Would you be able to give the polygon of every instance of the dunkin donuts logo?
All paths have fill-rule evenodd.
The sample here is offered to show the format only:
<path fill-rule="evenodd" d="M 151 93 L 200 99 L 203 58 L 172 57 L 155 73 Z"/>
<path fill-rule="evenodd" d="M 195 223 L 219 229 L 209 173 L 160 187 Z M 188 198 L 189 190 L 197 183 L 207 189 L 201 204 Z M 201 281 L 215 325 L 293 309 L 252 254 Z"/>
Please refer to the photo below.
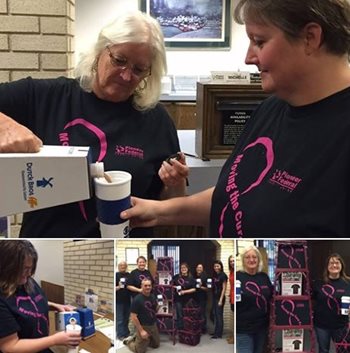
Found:
<path fill-rule="evenodd" d="M 53 188 L 54 184 L 53 183 L 54 177 L 43 177 L 40 179 L 35 179 L 34 171 L 34 166 L 33 162 L 27 162 L 24 169 L 21 174 L 22 174 L 22 183 L 23 199 L 26 200 L 30 207 L 30 208 L 34 208 L 38 206 L 38 199 L 36 193 L 36 188 Z"/>

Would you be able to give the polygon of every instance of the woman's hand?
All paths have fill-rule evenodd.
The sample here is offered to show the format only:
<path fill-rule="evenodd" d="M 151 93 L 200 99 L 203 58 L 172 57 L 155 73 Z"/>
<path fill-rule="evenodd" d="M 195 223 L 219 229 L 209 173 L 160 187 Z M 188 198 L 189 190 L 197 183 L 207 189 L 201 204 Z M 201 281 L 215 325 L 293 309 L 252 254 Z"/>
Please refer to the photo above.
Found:
<path fill-rule="evenodd" d="M 22 153 L 38 152 L 43 144 L 41 139 L 37 137 L 34 133 L 24 126 L 16 122 L 16 121 L 2 113 L 0 113 L 0 153 L 17 153 L 24 152 Z"/>
<path fill-rule="evenodd" d="M 53 308 L 59 312 L 72 311 L 76 308 L 73 306 L 61 304 L 56 303 L 52 302 L 48 302 L 49 306 Z"/>
<path fill-rule="evenodd" d="M 55 342 L 55 345 L 78 346 L 81 340 L 81 336 L 79 332 L 70 332 L 62 331 L 57 333 L 56 333 L 52 336 Z"/>
<path fill-rule="evenodd" d="M 131 197 L 131 201 L 132 207 L 120 213 L 120 217 L 123 219 L 130 219 L 130 225 L 132 228 L 137 227 L 155 227 L 158 223 L 158 217 L 156 207 L 161 201 L 148 200 L 134 197 Z"/>
<path fill-rule="evenodd" d="M 189 168 L 186 164 L 185 155 L 181 152 L 178 153 L 179 159 L 173 158 L 163 162 L 158 172 L 158 174 L 162 181 L 165 186 L 170 187 L 181 185 L 185 183 L 187 178 L 189 174 Z"/>

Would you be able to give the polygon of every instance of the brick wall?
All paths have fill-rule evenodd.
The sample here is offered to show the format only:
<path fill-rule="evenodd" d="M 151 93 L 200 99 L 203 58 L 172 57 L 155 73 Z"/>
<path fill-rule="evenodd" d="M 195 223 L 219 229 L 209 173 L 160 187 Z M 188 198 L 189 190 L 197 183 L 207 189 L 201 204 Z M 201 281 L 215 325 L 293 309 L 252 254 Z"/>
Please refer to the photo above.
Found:
<path fill-rule="evenodd" d="M 95 293 L 99 295 L 99 301 L 103 300 L 107 301 L 107 308 L 108 312 L 114 312 L 114 240 L 92 240 L 64 241 L 64 273 L 65 303 L 75 303 L 76 295 L 84 293 L 87 288 L 93 289 Z"/>
<path fill-rule="evenodd" d="M 62 76 L 72 76 L 74 53 L 74 34 L 75 0 L 0 0 L 0 82 L 10 81 L 29 76 L 37 78 L 48 78 Z"/>
<path fill-rule="evenodd" d="M 60 76 L 72 77 L 74 64 L 74 32 L 75 10 L 75 0 L 0 0 L 0 82 L 7 82 L 30 76 L 37 78 L 54 78 Z M 22 219 L 22 215 L 12 215 L 11 220 L 11 237 L 17 237 Z"/>
<path fill-rule="evenodd" d="M 139 256 L 143 255 L 146 259 L 148 258 L 147 253 L 147 246 L 149 242 L 148 240 L 138 240 L 130 238 L 131 239 L 125 240 L 117 240 L 116 243 L 116 262 L 124 261 L 126 260 L 125 249 L 126 248 L 138 248 L 139 250 Z M 135 265 L 128 265 L 128 271 L 130 272 L 136 268 L 138 267 Z"/>
<path fill-rule="evenodd" d="M 222 261 L 224 268 L 224 272 L 229 276 L 228 260 L 229 256 L 235 254 L 234 249 L 234 240 L 218 240 L 220 247 L 217 248 L 217 259 Z M 231 310 L 231 306 L 229 301 L 230 295 L 230 285 L 228 281 L 226 292 L 226 301 L 224 309 L 224 327 L 228 327 L 229 331 L 233 333 L 233 321 L 234 323 L 233 313 Z"/>
<path fill-rule="evenodd" d="M 254 240 L 246 239 L 248 240 L 237 240 L 236 242 L 238 257 L 237 255 L 235 263 L 236 269 L 236 271 L 241 270 L 242 270 L 242 266 L 241 257 L 242 250 L 251 245 L 254 245 Z"/>
<path fill-rule="evenodd" d="M 148 240 L 135 240 L 130 239 L 126 240 L 116 240 L 116 262 L 121 262 L 119 261 L 125 260 L 125 249 L 126 247 L 139 249 L 139 255 L 144 255 L 147 259 L 147 246 L 149 242 Z M 228 258 L 230 255 L 235 254 L 234 249 L 234 240 L 217 240 L 217 259 L 222 260 L 226 274 L 228 275 Z M 229 298 L 229 293 L 230 287 L 228 283 L 226 294 L 226 301 L 224 311 L 224 327 L 228 333 L 233 332 L 233 314 L 230 307 Z M 129 265 L 128 268 L 129 272 L 136 268 L 136 265 Z M 184 239 L 184 244 L 186 241 Z"/>

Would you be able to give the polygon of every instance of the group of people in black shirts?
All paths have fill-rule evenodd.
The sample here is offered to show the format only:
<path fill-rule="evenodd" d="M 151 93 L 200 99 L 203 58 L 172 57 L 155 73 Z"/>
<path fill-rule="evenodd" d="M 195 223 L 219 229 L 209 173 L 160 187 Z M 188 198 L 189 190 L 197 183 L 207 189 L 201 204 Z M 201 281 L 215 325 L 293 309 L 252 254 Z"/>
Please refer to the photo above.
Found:
<path fill-rule="evenodd" d="M 242 269 L 236 273 L 236 280 L 240 282 L 241 291 L 239 300 L 236 301 L 236 329 L 237 353 L 264 353 L 267 342 L 270 320 L 270 306 L 274 289 L 268 274 L 262 271 L 262 253 L 252 244 L 241 252 Z M 319 353 L 329 353 L 332 341 L 336 344 L 344 341 L 347 347 L 342 350 L 348 352 L 350 344 L 349 325 L 350 315 L 349 304 L 346 305 L 348 309 L 345 313 L 341 310 L 344 297 L 350 298 L 350 277 L 347 275 L 345 261 L 339 253 L 332 253 L 326 259 L 322 278 L 316 279 L 311 278 L 311 290 L 313 325 L 316 336 Z"/>
<path fill-rule="evenodd" d="M 154 348 L 159 347 L 159 334 L 156 323 L 157 300 L 152 291 L 155 281 L 156 272 L 146 269 L 147 259 L 140 255 L 137 259 L 137 268 L 129 273 L 127 269 L 127 264 L 124 260 L 118 264 L 118 270 L 116 274 L 116 294 L 117 338 L 122 341 L 131 350 L 138 353 L 146 351 L 148 345 Z M 213 271 L 211 276 L 207 275 L 202 264 L 197 264 L 193 276 L 188 265 L 184 262 L 180 264 L 180 272 L 173 276 L 171 282 L 176 314 L 176 329 L 181 331 L 184 327 L 183 318 L 183 308 L 190 302 L 200 308 L 202 319 L 202 333 L 207 333 L 207 311 L 208 293 L 212 294 L 212 312 L 214 324 L 214 330 L 212 334 L 212 339 L 222 338 L 224 326 L 223 314 L 228 277 L 224 271 L 224 266 L 220 260 L 215 260 L 213 264 Z M 129 327 L 129 318 L 136 329 L 131 335 Z"/>

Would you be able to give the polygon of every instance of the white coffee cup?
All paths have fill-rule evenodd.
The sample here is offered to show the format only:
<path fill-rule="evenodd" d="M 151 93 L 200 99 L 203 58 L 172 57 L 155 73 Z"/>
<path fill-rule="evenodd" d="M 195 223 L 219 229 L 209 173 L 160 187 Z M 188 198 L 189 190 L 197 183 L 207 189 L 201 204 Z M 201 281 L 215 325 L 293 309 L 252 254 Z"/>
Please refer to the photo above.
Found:
<path fill-rule="evenodd" d="M 158 294 L 157 297 L 157 299 L 158 305 L 162 306 L 164 304 L 163 299 L 163 298 L 162 294 Z"/>
<path fill-rule="evenodd" d="M 82 327 L 80 325 L 76 324 L 68 324 L 66 327 L 66 332 L 76 332 L 81 333 Z M 78 353 L 79 351 L 79 345 L 74 347 L 72 346 L 68 346 L 68 348 L 67 353 Z"/>
<path fill-rule="evenodd" d="M 240 280 L 236 280 L 235 282 L 236 292 L 236 302 L 240 302 L 241 300 L 241 282 Z"/>
<path fill-rule="evenodd" d="M 132 177 L 130 173 L 122 171 L 109 171 L 105 173 L 113 180 L 110 184 L 104 177 L 94 178 L 97 212 L 98 219 L 100 224 L 101 237 L 114 238 L 123 238 L 128 236 L 130 228 L 129 227 L 129 221 L 122 220 L 119 216 L 121 212 L 131 207 L 130 199 L 131 187 L 131 181 Z"/>
<path fill-rule="evenodd" d="M 212 288 L 212 280 L 213 279 L 209 278 L 207 280 L 207 288 Z"/>
<path fill-rule="evenodd" d="M 349 315 L 350 298 L 350 296 L 342 296 L 341 299 L 341 314 L 344 315 Z"/>
<path fill-rule="evenodd" d="M 196 288 L 200 288 L 202 283 L 202 282 L 200 278 L 197 278 L 196 281 Z"/>
<path fill-rule="evenodd" d="M 179 285 L 177 286 L 176 287 L 176 288 L 178 295 L 182 295 L 181 294 L 182 287 Z"/>
<path fill-rule="evenodd" d="M 122 277 L 124 278 L 121 278 L 119 283 L 120 287 L 121 288 L 125 288 L 126 278 Z"/>

